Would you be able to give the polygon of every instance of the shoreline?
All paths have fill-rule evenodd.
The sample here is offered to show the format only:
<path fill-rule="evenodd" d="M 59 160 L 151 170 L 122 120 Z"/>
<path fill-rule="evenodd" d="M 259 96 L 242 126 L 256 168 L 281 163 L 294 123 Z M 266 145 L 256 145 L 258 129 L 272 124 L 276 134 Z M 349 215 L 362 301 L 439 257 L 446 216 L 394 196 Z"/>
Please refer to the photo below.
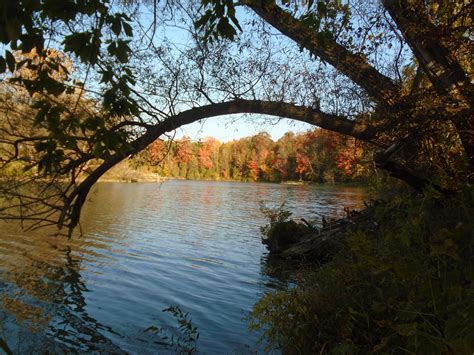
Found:
<path fill-rule="evenodd" d="M 104 177 L 99 179 L 98 182 L 108 182 L 131 183 L 143 183 L 148 182 L 150 183 L 155 182 L 162 183 L 168 181 L 192 181 L 215 182 L 247 183 L 268 184 L 272 184 L 292 186 L 309 186 L 332 187 L 346 187 L 363 188 L 368 186 L 368 184 L 362 183 L 339 182 L 333 183 L 320 183 L 308 181 L 283 181 L 279 182 L 269 181 L 245 181 L 241 180 L 219 179 L 190 179 L 175 177 L 165 177 L 157 175 L 155 176 L 122 177 Z"/>

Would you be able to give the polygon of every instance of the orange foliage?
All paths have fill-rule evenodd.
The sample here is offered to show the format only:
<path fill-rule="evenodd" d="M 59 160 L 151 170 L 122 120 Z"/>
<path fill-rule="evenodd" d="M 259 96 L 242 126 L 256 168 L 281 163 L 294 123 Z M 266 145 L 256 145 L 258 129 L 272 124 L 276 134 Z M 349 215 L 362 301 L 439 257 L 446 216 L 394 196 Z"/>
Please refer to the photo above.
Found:
<path fill-rule="evenodd" d="M 214 138 L 208 138 L 199 142 L 192 142 L 188 136 L 173 142 L 169 159 L 163 160 L 165 154 L 168 150 L 166 143 L 159 141 L 153 143 L 149 149 L 149 159 L 152 164 L 161 161 L 162 169 L 161 173 L 184 178 L 206 178 L 232 180 L 266 181 L 301 180 L 321 182 L 345 181 L 363 177 L 367 174 L 368 170 L 362 163 L 364 157 L 367 153 L 361 142 L 319 129 L 300 134 L 287 133 L 275 143 L 268 134 L 264 133 L 222 144 Z"/>

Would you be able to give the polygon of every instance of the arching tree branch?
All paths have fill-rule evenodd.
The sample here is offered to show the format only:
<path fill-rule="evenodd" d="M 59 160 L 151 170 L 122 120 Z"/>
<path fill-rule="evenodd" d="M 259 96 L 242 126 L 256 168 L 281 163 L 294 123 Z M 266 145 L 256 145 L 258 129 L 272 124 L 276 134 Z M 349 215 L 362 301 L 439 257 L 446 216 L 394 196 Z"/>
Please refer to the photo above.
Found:
<path fill-rule="evenodd" d="M 262 114 L 287 118 L 312 124 L 328 130 L 357 138 L 363 141 L 372 143 L 376 133 L 375 127 L 347 119 L 343 117 L 325 113 L 321 111 L 288 103 L 253 100 L 236 100 L 228 102 L 218 103 L 195 108 L 177 114 L 156 125 L 130 144 L 130 148 L 108 158 L 98 167 L 67 196 L 65 204 L 58 222 L 59 227 L 67 226 L 71 230 L 79 223 L 81 209 L 92 186 L 104 174 L 110 169 L 124 159 L 141 151 L 162 135 L 185 125 L 207 118 L 229 114 L 246 113 Z"/>

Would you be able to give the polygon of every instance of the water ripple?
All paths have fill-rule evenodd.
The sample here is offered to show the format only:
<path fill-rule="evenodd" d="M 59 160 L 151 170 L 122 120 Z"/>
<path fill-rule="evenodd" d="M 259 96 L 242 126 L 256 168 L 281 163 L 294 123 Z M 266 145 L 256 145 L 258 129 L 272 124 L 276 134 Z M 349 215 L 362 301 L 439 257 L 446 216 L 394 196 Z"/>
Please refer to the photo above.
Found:
<path fill-rule="evenodd" d="M 164 349 L 155 344 L 156 339 L 143 331 L 152 324 L 174 330 L 177 323 L 161 309 L 177 304 L 189 314 L 200 333 L 199 348 L 203 353 L 249 353 L 260 348 L 255 344 L 259 335 L 248 331 L 244 318 L 258 298 L 281 283 L 275 274 L 269 275 L 264 256 L 266 251 L 260 241 L 259 227 L 266 222 L 259 210 L 260 200 L 274 207 L 286 200 L 286 206 L 294 211 L 295 218 L 307 217 L 319 218 L 323 215 L 342 213 L 343 205 L 354 209 L 362 204 L 362 190 L 262 184 L 171 181 L 163 184 L 128 184 L 102 183 L 97 186 L 83 213 L 83 235 L 70 240 L 49 236 L 48 232 L 24 233 L 9 223 L 0 225 L 4 232 L 0 237 L 0 287 L 3 299 L 0 310 L 8 338 L 13 339 L 23 334 L 25 339 L 24 352 L 39 346 L 54 352 L 63 352 L 68 349 L 78 352 L 104 352 L 155 353 Z M 45 341 L 28 330 L 32 322 L 37 323 L 49 340 Z M 23 317 L 38 312 L 35 319 Z"/>

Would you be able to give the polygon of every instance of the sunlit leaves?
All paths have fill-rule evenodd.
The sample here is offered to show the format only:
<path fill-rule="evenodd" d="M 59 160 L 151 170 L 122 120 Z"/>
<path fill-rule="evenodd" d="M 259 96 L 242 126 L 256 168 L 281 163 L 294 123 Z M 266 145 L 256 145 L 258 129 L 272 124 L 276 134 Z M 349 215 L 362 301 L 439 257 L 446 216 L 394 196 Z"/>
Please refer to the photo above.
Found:
<path fill-rule="evenodd" d="M 41 1 L 4 1 L 0 3 L 0 40 L 8 48 L 0 59 L 0 73 L 7 73 L 9 82 L 23 87 L 32 99 L 33 124 L 37 130 L 46 132 L 47 138 L 35 141 L 34 147 L 38 158 L 38 173 L 51 174 L 60 171 L 71 155 L 80 154 L 89 150 L 94 157 L 101 158 L 117 152 L 126 146 L 127 136 L 123 131 L 109 131 L 119 116 L 139 115 L 137 103 L 131 98 L 131 86 L 135 84 L 135 78 L 127 64 L 131 55 L 130 38 L 134 36 L 130 17 L 121 12 L 114 12 L 108 0 L 63 1 L 45 0 Z M 90 114 L 84 115 L 84 110 L 78 110 L 84 98 L 84 84 L 79 85 L 70 75 L 71 68 L 64 64 L 71 58 L 80 60 L 84 67 L 101 73 L 102 79 L 103 109 L 92 108 Z M 64 31 L 56 49 L 44 49 L 46 39 L 51 39 L 52 30 L 57 27 Z"/>
<path fill-rule="evenodd" d="M 65 34 L 62 42 L 64 52 L 73 54 L 86 64 L 96 65 L 101 57 L 103 38 L 108 27 L 117 37 L 114 41 L 109 40 L 108 52 L 110 56 L 115 57 L 121 63 L 125 63 L 129 60 L 130 49 L 127 41 L 120 36 L 133 37 L 133 31 L 130 23 L 131 19 L 123 13 L 109 14 L 109 3 L 103 0 L 75 1 L 62 1 L 48 0 L 43 2 L 29 1 L 22 3 L 11 1 L 3 2 L 0 6 L 3 15 L 0 21 L 0 40 L 15 50 L 19 50 L 24 54 L 35 50 L 41 57 L 45 43 L 44 32 L 46 28 L 43 23 L 59 22 L 66 24 L 71 31 Z M 73 30 L 72 22 L 81 16 L 95 16 L 97 20 L 93 26 L 88 29 L 86 25 L 82 31 Z M 15 69 L 15 58 L 8 50 L 4 57 L 0 57 L 0 72 L 4 72 L 8 68 L 12 73 Z M 48 85 L 30 83 L 29 87 L 34 90 L 39 89 L 49 89 Z M 27 62 L 23 62 L 31 70 L 36 69 Z"/>

